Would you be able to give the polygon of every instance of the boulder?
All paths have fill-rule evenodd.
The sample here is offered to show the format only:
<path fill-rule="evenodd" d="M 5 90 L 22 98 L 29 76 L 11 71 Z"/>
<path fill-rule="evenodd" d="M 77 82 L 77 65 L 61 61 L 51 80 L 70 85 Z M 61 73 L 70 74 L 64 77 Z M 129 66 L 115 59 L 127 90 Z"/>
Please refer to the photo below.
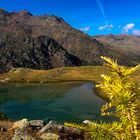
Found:
<path fill-rule="evenodd" d="M 32 120 L 30 121 L 29 122 L 29 126 L 32 127 L 38 127 L 42 128 L 44 125 L 43 124 L 43 120 Z"/>
<path fill-rule="evenodd" d="M 52 133 L 45 133 L 39 137 L 43 140 L 58 140 L 59 139 L 59 135 Z"/>
<path fill-rule="evenodd" d="M 59 124 L 53 123 L 55 122 L 50 121 L 47 125 L 42 128 L 42 129 L 36 134 L 41 137 L 42 136 L 46 133 L 50 132 L 52 133 L 56 132 L 59 134 L 56 134 L 60 136 L 58 137 L 63 140 L 64 139 L 71 139 L 75 140 L 77 139 L 82 140 L 84 137 L 84 135 L 82 131 L 78 129 L 69 127 Z"/>

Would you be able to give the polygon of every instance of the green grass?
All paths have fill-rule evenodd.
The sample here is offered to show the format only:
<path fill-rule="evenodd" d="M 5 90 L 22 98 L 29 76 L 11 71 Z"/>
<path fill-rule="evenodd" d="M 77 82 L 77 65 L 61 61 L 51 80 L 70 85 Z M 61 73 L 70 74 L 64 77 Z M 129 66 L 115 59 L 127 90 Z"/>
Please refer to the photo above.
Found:
<path fill-rule="evenodd" d="M 79 81 L 91 81 L 99 83 L 101 80 L 101 79 L 100 75 L 104 73 L 108 73 L 109 71 L 110 70 L 106 67 L 102 66 L 84 66 L 80 67 L 64 67 L 48 70 L 41 70 L 23 69 L 15 69 L 11 71 L 7 72 L 9 73 L 0 74 L 0 80 L 5 80 L 9 83 L 17 82 L 30 83 L 40 83 L 57 82 L 62 82 Z"/>
<path fill-rule="evenodd" d="M 5 80 L 10 83 L 16 82 L 20 82 L 27 83 L 27 82 L 32 83 L 38 83 L 42 82 L 46 83 L 51 82 L 63 82 L 80 81 L 92 81 L 98 83 L 102 80 L 101 78 L 101 74 L 106 74 L 110 72 L 110 69 L 104 66 L 83 66 L 79 67 L 64 67 L 48 70 L 42 70 L 24 69 L 14 69 L 6 73 L 2 74 L 0 74 L 0 80 Z M 135 81 L 139 83 L 140 81 L 140 69 L 138 69 L 132 76 Z"/>

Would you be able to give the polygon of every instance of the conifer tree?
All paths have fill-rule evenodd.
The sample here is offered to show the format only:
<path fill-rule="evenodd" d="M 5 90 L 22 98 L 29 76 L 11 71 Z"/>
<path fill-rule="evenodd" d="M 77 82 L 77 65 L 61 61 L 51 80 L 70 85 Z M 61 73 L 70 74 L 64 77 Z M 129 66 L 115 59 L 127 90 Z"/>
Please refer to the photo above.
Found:
<path fill-rule="evenodd" d="M 106 116 L 114 116 L 118 118 L 118 121 L 115 121 L 111 123 L 100 123 L 94 122 L 94 121 L 87 125 L 82 125 L 66 123 L 65 125 L 70 126 L 81 129 L 83 129 L 87 135 L 92 136 L 90 137 L 94 140 L 138 140 L 140 139 L 138 126 L 140 123 L 139 98 L 140 100 L 139 88 L 137 84 L 132 80 L 130 78 L 133 73 L 139 68 L 140 68 L 140 65 L 137 66 L 132 68 L 128 68 L 120 65 L 118 65 L 117 61 L 113 61 L 112 59 L 105 57 L 100 57 L 107 62 L 106 63 L 105 65 L 111 69 L 111 73 L 108 75 L 101 74 L 103 75 L 100 76 L 104 79 L 103 80 L 99 85 L 96 85 L 96 87 L 101 89 L 109 100 L 106 104 L 102 106 L 101 111 L 101 115 Z"/>

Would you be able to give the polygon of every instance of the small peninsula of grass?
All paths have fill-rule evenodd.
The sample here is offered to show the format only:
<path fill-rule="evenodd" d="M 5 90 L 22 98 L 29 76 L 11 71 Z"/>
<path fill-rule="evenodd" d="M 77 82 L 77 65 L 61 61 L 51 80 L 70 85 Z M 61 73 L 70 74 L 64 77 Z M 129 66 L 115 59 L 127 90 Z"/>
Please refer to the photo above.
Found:
<path fill-rule="evenodd" d="M 96 83 L 100 83 L 102 79 L 101 78 L 101 74 L 107 74 L 111 71 L 110 70 L 108 67 L 102 66 L 82 66 L 80 67 L 63 67 L 54 69 L 46 70 L 37 70 L 22 68 L 15 68 L 6 73 L 0 74 L 0 82 L 7 83 L 18 83 L 16 82 L 25 83 L 43 83 L 60 82 L 65 82 L 84 81 L 90 81 Z M 138 69 L 132 76 L 132 77 L 138 84 L 140 81 L 140 69 Z"/>
<path fill-rule="evenodd" d="M 101 80 L 101 79 L 100 75 L 104 73 L 108 73 L 109 71 L 109 69 L 107 67 L 103 66 L 82 66 L 80 67 L 64 67 L 48 70 L 36 70 L 20 68 L 14 69 L 6 73 L 2 74 L 0 74 L 0 81 L 2 82 L 15 83 L 13 82 L 30 83 L 41 83 L 58 82 L 63 82 L 80 81 L 91 81 L 99 83 Z"/>

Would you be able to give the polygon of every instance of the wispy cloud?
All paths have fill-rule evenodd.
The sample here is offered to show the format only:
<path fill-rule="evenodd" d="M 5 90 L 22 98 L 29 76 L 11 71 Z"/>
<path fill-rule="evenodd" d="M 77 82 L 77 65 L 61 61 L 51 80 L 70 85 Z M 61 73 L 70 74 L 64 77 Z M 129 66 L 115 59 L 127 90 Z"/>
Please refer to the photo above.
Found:
<path fill-rule="evenodd" d="M 102 4 L 101 0 L 96 0 L 97 3 L 101 11 L 103 17 L 104 17 L 106 25 L 107 24 L 108 24 L 106 17 L 106 15 L 104 9 L 103 2 Z"/>
<path fill-rule="evenodd" d="M 134 23 L 130 23 L 126 24 L 126 25 L 122 27 L 122 31 L 123 33 L 127 33 L 132 30 L 134 29 L 135 25 Z"/>
<path fill-rule="evenodd" d="M 132 32 L 132 34 L 139 36 L 140 36 L 140 30 L 134 29 Z"/>
<path fill-rule="evenodd" d="M 86 32 L 90 31 L 91 27 L 89 26 L 87 26 L 83 28 L 80 28 L 80 30 Z"/>
<path fill-rule="evenodd" d="M 99 25 L 98 30 L 102 31 L 105 30 L 110 30 L 115 26 L 111 24 L 105 24 L 107 25 L 100 26 Z"/>

